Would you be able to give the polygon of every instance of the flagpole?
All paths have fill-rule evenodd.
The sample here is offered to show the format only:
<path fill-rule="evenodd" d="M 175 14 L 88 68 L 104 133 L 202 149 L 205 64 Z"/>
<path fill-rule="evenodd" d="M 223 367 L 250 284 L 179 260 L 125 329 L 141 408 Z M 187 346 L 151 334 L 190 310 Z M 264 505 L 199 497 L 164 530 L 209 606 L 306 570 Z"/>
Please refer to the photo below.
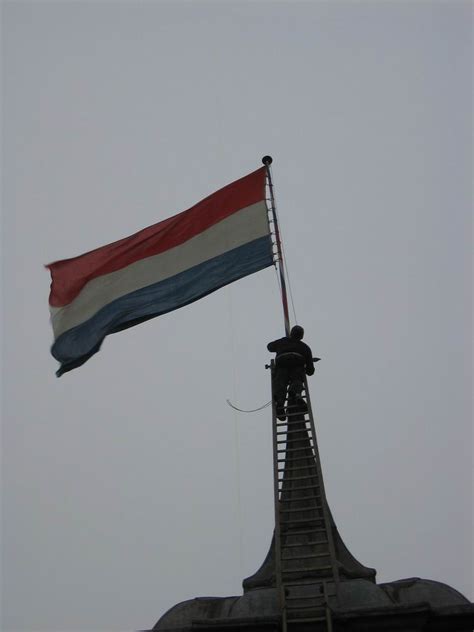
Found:
<path fill-rule="evenodd" d="M 271 209 L 274 225 L 278 260 L 278 264 L 280 279 L 282 304 L 283 308 L 285 330 L 286 336 L 290 336 L 290 325 L 288 305 L 284 268 L 282 247 L 279 226 L 277 218 L 272 179 L 271 175 L 270 166 L 272 163 L 272 157 L 267 155 L 262 158 L 262 162 L 265 166 L 270 196 L 270 201 Z"/>

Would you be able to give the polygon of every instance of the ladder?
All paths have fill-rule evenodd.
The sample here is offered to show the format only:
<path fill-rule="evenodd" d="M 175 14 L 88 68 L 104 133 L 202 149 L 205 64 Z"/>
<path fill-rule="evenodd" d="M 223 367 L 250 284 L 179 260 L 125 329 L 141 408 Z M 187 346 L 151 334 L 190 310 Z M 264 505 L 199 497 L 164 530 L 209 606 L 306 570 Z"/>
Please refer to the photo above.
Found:
<path fill-rule="evenodd" d="M 330 517 L 325 493 L 310 397 L 306 377 L 302 394 L 304 405 L 288 398 L 285 406 L 286 418 L 283 422 L 277 418 L 274 391 L 275 364 L 273 360 L 270 364 L 272 380 L 272 416 L 275 512 L 275 569 L 277 590 L 282 619 L 282 632 L 305 629 L 309 626 L 316 631 L 333 632 L 332 614 L 329 602 L 337 603 L 339 576 Z"/>

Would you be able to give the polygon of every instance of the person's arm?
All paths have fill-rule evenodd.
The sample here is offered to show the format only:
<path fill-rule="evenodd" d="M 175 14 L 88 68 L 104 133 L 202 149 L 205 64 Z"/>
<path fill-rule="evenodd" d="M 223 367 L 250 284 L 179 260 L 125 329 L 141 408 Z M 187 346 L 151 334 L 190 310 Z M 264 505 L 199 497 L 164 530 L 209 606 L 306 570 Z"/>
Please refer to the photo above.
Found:
<path fill-rule="evenodd" d="M 315 370 L 311 349 L 307 346 L 305 357 L 305 368 L 306 374 L 310 376 L 314 374 Z"/>
<path fill-rule="evenodd" d="M 268 343 L 267 348 L 270 352 L 278 352 L 281 345 L 280 342 L 285 339 L 278 339 Z"/>

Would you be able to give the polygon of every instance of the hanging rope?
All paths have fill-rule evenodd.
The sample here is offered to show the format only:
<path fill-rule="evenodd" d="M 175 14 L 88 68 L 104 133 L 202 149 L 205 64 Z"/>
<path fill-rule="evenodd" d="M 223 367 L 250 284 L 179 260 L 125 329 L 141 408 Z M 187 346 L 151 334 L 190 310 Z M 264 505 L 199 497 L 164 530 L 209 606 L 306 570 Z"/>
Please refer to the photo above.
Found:
<path fill-rule="evenodd" d="M 234 439 L 234 444 L 237 503 L 238 548 L 239 556 L 239 577 L 241 577 L 243 572 L 243 561 L 244 557 L 243 542 L 242 500 L 241 483 L 240 447 L 239 426 L 236 413 L 233 413 Z M 235 339 L 232 292 L 231 285 L 227 286 L 230 332 L 230 341 L 232 361 L 232 387 L 233 397 L 236 397 L 236 387 L 237 377 L 236 364 Z"/>
<path fill-rule="evenodd" d="M 233 409 L 243 413 L 253 413 L 262 410 L 270 405 L 271 405 L 272 401 L 273 400 L 271 400 L 265 404 L 255 409 L 247 410 L 241 409 L 232 404 L 232 402 L 228 399 L 226 399 L 227 404 Z"/>

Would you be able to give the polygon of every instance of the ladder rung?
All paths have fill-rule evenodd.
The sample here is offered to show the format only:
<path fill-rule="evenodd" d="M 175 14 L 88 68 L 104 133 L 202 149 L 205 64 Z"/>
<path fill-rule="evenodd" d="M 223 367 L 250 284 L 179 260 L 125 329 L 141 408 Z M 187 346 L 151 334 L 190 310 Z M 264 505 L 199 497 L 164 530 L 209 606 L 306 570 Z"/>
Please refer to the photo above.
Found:
<path fill-rule="evenodd" d="M 285 443 L 288 450 L 294 449 L 293 446 L 303 443 L 303 440 L 299 439 L 292 440 L 288 441 L 286 439 L 284 440 L 278 440 L 276 443 L 280 446 Z M 305 441 L 306 445 L 302 448 L 300 449 L 308 449 L 308 448 L 312 449 L 315 447 L 313 444 L 309 444 Z"/>
<path fill-rule="evenodd" d="M 279 470 L 277 474 L 283 474 L 283 476 L 278 478 L 278 482 L 282 482 L 286 480 L 296 480 L 297 478 L 301 479 L 303 477 L 293 476 L 290 475 L 297 469 L 296 474 L 301 474 L 303 470 L 307 470 L 310 468 L 304 467 L 301 468 L 289 468 L 289 470 Z M 309 474 L 305 476 L 308 478 L 318 478 L 318 474 L 317 472 L 314 474 Z"/>
<path fill-rule="evenodd" d="M 323 566 L 321 567 L 304 567 L 297 569 L 286 570 L 282 570 L 282 573 L 302 573 L 311 572 L 315 571 L 322 572 L 329 570 L 332 570 L 332 566 Z"/>
<path fill-rule="evenodd" d="M 326 553 L 315 554 L 309 555 L 297 556 L 293 556 L 286 558 L 282 558 L 282 562 L 303 559 L 313 559 L 325 557 L 329 557 L 330 555 L 329 551 Z"/>
<path fill-rule="evenodd" d="M 302 460 L 312 460 L 314 464 L 315 459 L 315 455 L 313 454 L 310 455 L 302 457 L 293 457 L 292 456 L 291 461 Z M 279 459 L 276 461 L 281 462 L 286 462 L 286 459 Z"/>
<path fill-rule="evenodd" d="M 321 587 L 321 592 L 317 594 L 311 594 L 291 596 L 285 596 L 285 601 L 289 601 L 310 600 L 316 600 L 320 599 L 324 600 L 326 596 L 323 591 L 323 587 L 322 583 L 320 584 L 313 584 Z M 326 594 L 329 596 L 336 596 L 336 592 L 332 593 L 329 595 L 326 590 Z"/>
<path fill-rule="evenodd" d="M 287 467 L 284 469 L 280 470 L 280 472 L 287 471 L 301 470 L 310 468 L 314 468 L 316 467 L 315 464 L 308 464 L 310 465 L 296 466 L 291 467 Z"/>
<path fill-rule="evenodd" d="M 298 448 L 289 448 L 279 449 L 276 451 L 280 453 L 289 452 L 293 452 L 306 450 L 304 451 L 312 450 L 310 449 L 314 446 L 304 446 L 306 447 Z M 314 457 L 314 453 L 312 451 L 311 454 L 307 457 Z"/>
<path fill-rule="evenodd" d="M 309 427 L 305 426 L 299 429 L 295 429 L 290 425 L 289 425 L 288 421 L 282 421 L 276 423 L 276 426 L 288 426 L 286 433 L 287 432 L 309 432 L 311 431 L 311 427 Z M 305 424 L 310 422 L 310 420 L 308 419 L 304 419 L 293 423 L 303 423 Z"/>
<path fill-rule="evenodd" d="M 289 429 L 285 431 L 278 432 L 275 434 L 279 435 L 286 434 L 284 435 L 291 434 L 304 433 L 307 435 L 309 429 L 307 428 L 303 428 L 298 430 L 294 429 Z"/>
<path fill-rule="evenodd" d="M 307 411 L 302 411 L 298 412 L 295 412 L 285 413 L 287 417 L 294 417 L 299 416 L 297 417 L 302 417 L 304 418 L 300 421 L 308 422 L 310 420 L 308 419 L 304 419 L 305 415 L 307 415 L 310 413 Z"/>
<path fill-rule="evenodd" d="M 336 591 L 328 593 L 326 590 L 326 594 L 321 593 L 312 595 L 304 595 L 289 597 L 291 596 L 285 596 L 285 601 L 307 601 L 311 600 L 320 602 L 310 606 L 302 606 L 302 608 L 313 607 L 311 608 L 317 609 L 325 606 L 327 602 L 326 599 L 328 597 L 333 597 L 337 595 Z M 298 608 L 298 606 L 289 606 L 293 608 Z"/>
<path fill-rule="evenodd" d="M 288 619 L 287 617 L 287 623 L 298 623 L 315 622 L 326 621 L 326 617 L 324 615 L 324 617 L 304 618 Z"/>
<path fill-rule="evenodd" d="M 306 605 L 300 606 L 292 605 L 287 603 L 287 608 L 296 609 L 300 607 L 303 609 L 308 609 L 310 608 L 317 609 L 325 606 L 325 597 L 323 594 L 313 595 L 291 597 L 285 596 L 285 602 L 296 601 L 303 601 L 303 600 L 307 601 L 312 600 L 312 601 L 321 600 L 319 604 Z"/>
<path fill-rule="evenodd" d="M 283 482 L 283 480 L 293 480 L 292 474 L 294 471 L 296 475 L 301 474 L 305 471 L 303 470 L 309 470 L 309 468 L 305 466 L 304 466 L 300 468 L 290 468 L 287 470 L 278 470 L 278 473 L 286 473 L 286 477 L 278 478 L 278 482 Z M 315 477 L 316 479 L 318 476 L 317 472 L 315 475 L 307 475 L 311 478 Z"/>
<path fill-rule="evenodd" d="M 287 477 L 283 480 L 287 481 L 306 480 L 317 478 L 319 476 L 316 474 L 313 475 L 296 477 Z"/>
<path fill-rule="evenodd" d="M 328 540 L 324 540 L 320 541 L 312 541 L 304 543 L 297 543 L 280 545 L 282 549 L 291 548 L 302 547 L 306 547 L 314 545 L 321 545 L 328 544 Z"/>
<path fill-rule="evenodd" d="M 277 443 L 279 444 L 284 443 L 291 443 L 312 441 L 313 440 L 312 436 L 306 436 L 308 437 L 297 438 L 293 437 L 287 438 L 277 439 Z M 310 447 L 313 447 L 312 443 Z M 286 434 L 285 432 L 285 436 L 286 438 Z"/>
<path fill-rule="evenodd" d="M 308 507 L 304 508 L 299 508 L 279 509 L 280 513 L 293 513 L 302 512 L 313 511 L 317 510 L 322 509 L 322 506 L 317 505 L 317 506 Z"/>
<path fill-rule="evenodd" d="M 282 500 L 281 499 L 282 496 L 287 494 L 289 492 L 283 488 L 285 487 L 280 487 L 278 491 L 280 492 L 280 500 L 279 502 L 283 502 L 292 503 L 296 502 L 300 499 L 295 499 L 295 498 L 284 501 Z M 291 491 L 298 491 L 303 490 L 303 491 L 307 490 L 308 491 L 316 489 L 319 486 L 315 485 L 314 487 L 307 486 L 305 487 L 292 489 Z"/>
<path fill-rule="evenodd" d="M 297 475 L 302 474 L 305 470 L 310 472 L 313 468 L 304 466 L 302 467 L 292 467 L 282 470 L 278 470 L 278 475 L 283 474 L 285 479 L 288 481 L 290 480 L 294 481 L 297 476 L 291 476 L 294 471 Z M 307 478 L 318 478 L 318 473 L 315 467 L 315 474 L 306 474 Z M 279 478 L 278 481 L 279 482 L 283 480 L 283 478 Z"/>
<path fill-rule="evenodd" d="M 311 428 L 304 427 L 299 429 L 293 429 L 290 425 L 290 429 L 287 429 L 286 434 L 293 433 L 297 434 L 298 433 L 304 433 L 303 437 L 298 438 L 294 437 L 290 437 L 291 442 L 292 441 L 304 441 L 309 440 L 313 441 L 313 436 L 311 432 Z"/>
<path fill-rule="evenodd" d="M 289 610 L 295 611 L 304 610 L 315 610 L 313 611 L 321 610 L 325 610 L 325 604 L 321 604 L 317 605 L 305 605 L 301 606 L 293 605 L 286 605 L 286 609 Z"/>
<path fill-rule="evenodd" d="M 314 490 L 320 487 L 319 484 L 313 484 L 313 485 L 301 487 L 293 487 L 292 486 L 291 491 L 309 490 Z M 280 483 L 284 484 L 287 481 L 292 481 L 296 480 L 296 478 L 292 478 L 290 479 L 278 479 L 278 483 Z M 279 489 L 281 493 L 285 492 L 286 493 L 290 493 L 285 488 L 283 484 Z M 298 499 L 294 498 L 290 501 L 293 502 Z M 302 481 L 302 478 L 298 479 Z M 307 477 L 310 478 L 312 477 Z"/>
<path fill-rule="evenodd" d="M 290 518 L 287 520 L 281 520 L 280 523 L 286 526 L 289 524 L 306 524 L 316 522 L 324 522 L 324 518 L 322 517 L 320 518 L 314 518 L 298 519 Z"/>
<path fill-rule="evenodd" d="M 314 486 L 310 486 L 296 487 L 291 489 L 291 491 L 310 490 L 318 489 L 320 486 L 316 484 Z M 284 491 L 283 488 L 280 488 L 279 491 L 282 492 Z"/>
<path fill-rule="evenodd" d="M 321 495 L 312 495 L 308 496 L 303 496 L 298 498 L 292 499 L 280 499 L 280 503 L 291 503 L 303 501 L 308 500 L 316 500 L 321 499 Z"/>
<path fill-rule="evenodd" d="M 315 528 L 308 530 L 304 530 L 298 531 L 290 535 L 297 535 L 310 534 L 318 532 L 326 532 L 326 529 L 320 528 Z"/>

